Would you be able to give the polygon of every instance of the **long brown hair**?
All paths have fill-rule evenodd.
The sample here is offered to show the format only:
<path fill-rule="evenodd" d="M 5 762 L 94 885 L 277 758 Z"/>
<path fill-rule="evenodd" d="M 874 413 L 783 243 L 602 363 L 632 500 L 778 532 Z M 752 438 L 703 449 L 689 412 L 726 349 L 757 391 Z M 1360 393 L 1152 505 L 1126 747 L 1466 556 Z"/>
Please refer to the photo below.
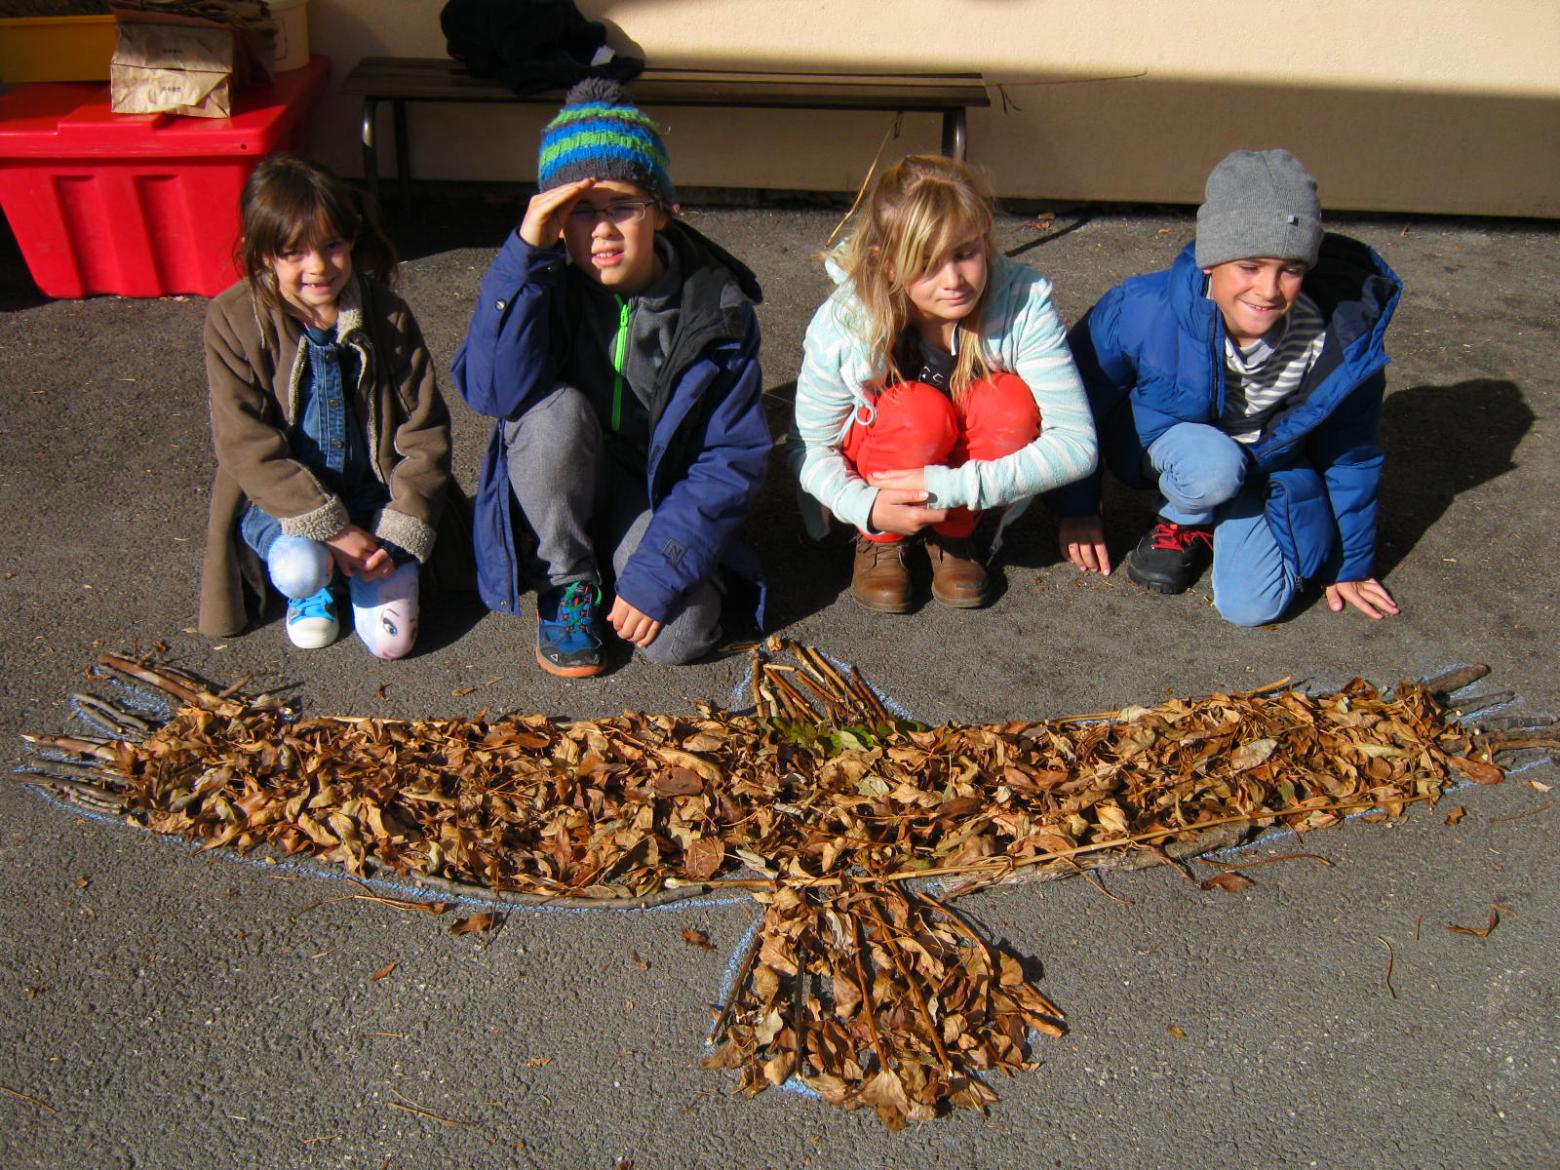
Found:
<path fill-rule="evenodd" d="M 983 242 L 988 270 L 988 283 L 965 318 L 956 324 L 956 363 L 949 387 L 955 399 L 990 372 L 979 329 L 988 298 L 994 254 L 991 232 L 994 219 L 993 201 L 985 185 L 963 164 L 941 156 L 909 155 L 884 172 L 867 198 L 860 225 L 846 247 L 842 262 L 866 317 L 856 324 L 868 346 L 874 367 L 885 372 L 887 385 L 906 380 L 894 357 L 895 344 L 912 319 L 908 288 L 951 249 L 976 237 Z"/>
<path fill-rule="evenodd" d="M 300 246 L 320 247 L 332 240 L 350 241 L 354 273 L 391 287 L 396 277 L 396 251 L 380 227 L 373 201 L 318 163 L 288 154 L 275 154 L 263 159 L 248 178 L 240 198 L 241 232 L 236 258 L 258 300 L 275 311 L 282 308 L 270 265 L 276 257 Z"/>

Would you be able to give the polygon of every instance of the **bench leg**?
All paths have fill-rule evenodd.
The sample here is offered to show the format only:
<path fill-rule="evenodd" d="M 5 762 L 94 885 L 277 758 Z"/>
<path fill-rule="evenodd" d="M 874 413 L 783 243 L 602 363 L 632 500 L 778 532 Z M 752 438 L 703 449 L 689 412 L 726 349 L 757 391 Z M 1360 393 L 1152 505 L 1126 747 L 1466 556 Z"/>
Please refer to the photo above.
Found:
<path fill-rule="evenodd" d="M 380 198 L 376 132 L 377 99 L 373 97 L 365 97 L 362 112 L 360 133 L 363 152 L 363 176 L 369 193 L 377 205 Z"/>
<path fill-rule="evenodd" d="M 942 154 L 962 163 L 966 158 L 966 112 L 963 107 L 944 111 L 942 137 Z"/>

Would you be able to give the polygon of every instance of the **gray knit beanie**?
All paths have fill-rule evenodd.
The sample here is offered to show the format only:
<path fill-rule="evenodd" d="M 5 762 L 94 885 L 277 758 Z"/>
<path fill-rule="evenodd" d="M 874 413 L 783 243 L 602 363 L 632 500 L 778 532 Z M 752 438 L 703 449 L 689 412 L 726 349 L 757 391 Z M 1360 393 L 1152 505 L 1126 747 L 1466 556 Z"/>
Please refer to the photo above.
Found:
<path fill-rule="evenodd" d="M 1258 152 L 1242 150 L 1230 153 L 1210 172 L 1205 189 L 1205 201 L 1198 209 L 1195 256 L 1198 267 L 1209 268 L 1234 259 L 1261 258 L 1302 261 L 1310 268 L 1317 260 L 1323 234 L 1315 180 L 1292 154 L 1279 148 Z"/>

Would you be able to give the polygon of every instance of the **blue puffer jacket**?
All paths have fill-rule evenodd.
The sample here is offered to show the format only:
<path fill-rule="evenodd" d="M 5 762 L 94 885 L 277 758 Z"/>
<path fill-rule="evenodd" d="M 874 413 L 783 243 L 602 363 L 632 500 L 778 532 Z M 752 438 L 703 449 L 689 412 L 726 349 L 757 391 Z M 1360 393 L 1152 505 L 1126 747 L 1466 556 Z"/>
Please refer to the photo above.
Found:
<path fill-rule="evenodd" d="M 684 280 L 677 327 L 653 392 L 647 472 L 652 521 L 616 584 L 617 594 L 653 619 L 665 621 L 691 587 L 727 567 L 757 587 L 754 619 L 762 626 L 763 598 L 757 559 L 741 540 L 740 528 L 763 481 L 772 442 L 763 410 L 758 327 L 752 306 L 763 295 L 748 269 L 687 225 L 675 221 L 662 233 L 677 251 Z M 573 337 L 568 288 L 571 281 L 588 279 L 574 269 L 561 248 L 534 249 L 512 232 L 484 277 L 470 327 L 451 370 L 467 405 L 497 421 L 484 456 L 474 506 L 474 536 L 479 594 L 491 609 L 516 615 L 525 583 L 520 580 L 515 501 L 510 489 L 502 422 L 521 415 L 554 388 Z"/>
<path fill-rule="evenodd" d="M 1252 463 L 1246 482 L 1268 476 L 1267 518 L 1282 551 L 1302 578 L 1329 583 L 1371 577 L 1374 554 L 1377 494 L 1383 457 L 1377 434 L 1388 359 L 1381 340 L 1401 294 L 1401 282 L 1376 252 L 1356 240 L 1329 233 L 1303 286 L 1328 321 L 1324 347 L 1295 400 L 1246 451 Z M 1169 269 L 1130 278 L 1107 293 L 1070 332 L 1068 340 L 1088 392 L 1105 463 L 1129 486 L 1154 487 L 1145 459 L 1147 447 L 1175 423 L 1218 423 L 1225 405 L 1225 331 L 1221 311 L 1205 294 L 1207 281 L 1189 244 Z M 1090 514 L 1099 507 L 1099 473 L 1047 495 L 1048 504 L 1063 517 Z"/>

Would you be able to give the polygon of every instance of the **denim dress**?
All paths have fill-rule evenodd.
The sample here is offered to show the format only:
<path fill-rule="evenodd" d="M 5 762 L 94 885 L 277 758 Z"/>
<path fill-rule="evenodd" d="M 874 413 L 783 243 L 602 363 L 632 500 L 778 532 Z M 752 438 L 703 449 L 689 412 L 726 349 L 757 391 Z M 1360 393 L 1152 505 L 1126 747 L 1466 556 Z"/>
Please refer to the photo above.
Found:
<path fill-rule="evenodd" d="M 390 501 L 389 490 L 374 472 L 367 448 L 365 431 L 353 408 L 351 391 L 358 381 L 360 361 L 355 349 L 337 340 L 335 327 L 324 331 L 307 325 L 302 343 L 306 362 L 300 388 L 300 416 L 286 433 L 291 456 L 310 470 L 323 486 L 340 498 L 354 524 L 371 529 L 375 514 Z M 251 503 L 240 522 L 240 533 L 246 544 L 264 559 L 282 530 L 281 522 Z M 413 559 L 410 554 L 388 542 L 381 542 L 398 565 Z"/>

